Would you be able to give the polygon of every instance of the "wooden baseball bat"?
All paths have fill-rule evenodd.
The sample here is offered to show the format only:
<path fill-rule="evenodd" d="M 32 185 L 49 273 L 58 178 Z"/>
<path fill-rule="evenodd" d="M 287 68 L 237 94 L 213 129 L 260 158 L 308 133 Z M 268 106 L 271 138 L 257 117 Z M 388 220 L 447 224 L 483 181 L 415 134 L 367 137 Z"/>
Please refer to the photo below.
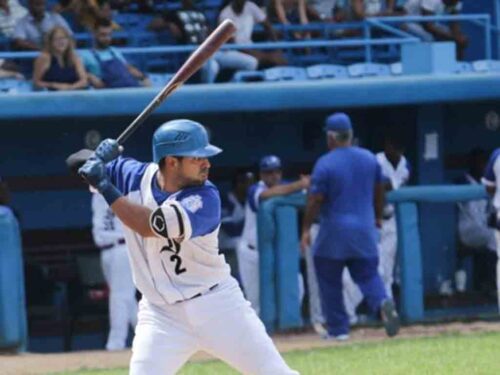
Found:
<path fill-rule="evenodd" d="M 117 138 L 118 144 L 123 144 L 132 134 L 152 113 L 155 109 L 163 103 L 166 99 L 170 95 L 196 72 L 232 35 L 237 28 L 231 20 L 225 20 L 220 24 L 194 52 L 190 56 L 166 85 L 147 106 L 128 126 Z M 66 160 L 66 164 L 72 172 L 76 172 L 81 165 L 93 154 L 93 150 L 83 149 L 69 156 Z"/>
<path fill-rule="evenodd" d="M 231 20 L 225 19 L 207 38 L 191 55 L 161 91 L 135 119 L 119 136 L 117 140 L 119 144 L 123 144 L 130 136 L 151 114 L 158 106 L 162 104 L 165 99 L 195 73 L 232 35 L 237 28 Z"/>

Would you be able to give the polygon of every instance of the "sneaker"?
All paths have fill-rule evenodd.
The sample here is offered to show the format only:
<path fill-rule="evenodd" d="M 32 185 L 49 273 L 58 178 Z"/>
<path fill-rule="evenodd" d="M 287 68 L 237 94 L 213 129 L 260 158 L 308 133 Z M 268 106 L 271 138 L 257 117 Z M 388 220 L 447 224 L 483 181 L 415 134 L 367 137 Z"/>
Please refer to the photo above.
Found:
<path fill-rule="evenodd" d="M 324 336 L 328 334 L 327 330 L 324 328 L 323 324 L 319 323 L 314 323 L 313 326 L 314 331 L 319 335 L 322 336 Z"/>
<path fill-rule="evenodd" d="M 322 339 L 327 340 L 340 341 L 340 342 L 349 340 L 350 336 L 347 334 L 341 334 L 336 336 L 328 334 L 322 336 Z"/>
<path fill-rule="evenodd" d="M 381 312 L 381 316 L 384 327 L 388 336 L 392 337 L 398 334 L 400 327 L 400 320 L 393 301 L 388 299 L 383 302 L 380 310 Z"/>

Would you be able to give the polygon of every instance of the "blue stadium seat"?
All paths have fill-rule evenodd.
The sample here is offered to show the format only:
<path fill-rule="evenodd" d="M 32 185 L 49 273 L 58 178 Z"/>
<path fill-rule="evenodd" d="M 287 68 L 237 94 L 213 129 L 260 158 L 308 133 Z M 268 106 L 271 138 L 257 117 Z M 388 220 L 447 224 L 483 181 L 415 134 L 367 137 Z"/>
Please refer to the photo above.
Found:
<path fill-rule="evenodd" d="M 275 81 L 296 80 L 307 80 L 307 76 L 305 68 L 290 66 L 283 66 L 281 67 L 275 67 L 264 70 L 264 77 L 265 81 Z"/>
<path fill-rule="evenodd" d="M 462 61 L 458 61 L 454 70 L 454 72 L 458 74 L 469 73 L 474 71 L 472 64 L 473 63 Z"/>
<path fill-rule="evenodd" d="M 384 76 L 390 76 L 391 72 L 389 66 L 384 64 L 372 63 L 356 63 L 358 64 L 353 64 L 348 67 L 348 72 L 350 77 L 355 78 L 363 77 Z"/>
<path fill-rule="evenodd" d="M 479 60 L 472 63 L 473 69 L 476 72 L 480 72 L 484 73 L 491 72 L 500 72 L 500 61 L 494 60 Z"/>
<path fill-rule="evenodd" d="M 0 93 L 25 93 L 33 91 L 32 85 L 30 81 L 7 78 L 8 79 L 0 79 Z"/>
<path fill-rule="evenodd" d="M 159 88 L 160 88 L 164 87 L 173 76 L 174 74 L 167 73 L 165 74 L 150 73 L 148 76 L 152 84 L 152 87 Z"/>
<path fill-rule="evenodd" d="M 232 80 L 234 82 L 250 82 L 263 81 L 265 80 L 264 73 L 263 71 L 238 71 L 234 73 Z"/>
<path fill-rule="evenodd" d="M 308 78 L 311 79 L 337 78 L 347 78 L 348 76 L 347 68 L 345 66 L 330 64 L 317 64 L 319 65 L 314 65 L 306 68 Z"/>
<path fill-rule="evenodd" d="M 392 75 L 397 76 L 402 75 L 403 71 L 402 70 L 402 63 L 400 62 L 397 62 L 390 64 L 390 71 Z"/>

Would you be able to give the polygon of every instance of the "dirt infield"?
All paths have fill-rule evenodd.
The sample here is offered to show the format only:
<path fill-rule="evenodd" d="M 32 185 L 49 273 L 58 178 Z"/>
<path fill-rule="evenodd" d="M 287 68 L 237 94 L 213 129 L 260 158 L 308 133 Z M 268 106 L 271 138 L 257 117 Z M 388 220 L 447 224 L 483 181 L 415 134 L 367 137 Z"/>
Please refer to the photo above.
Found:
<path fill-rule="evenodd" d="M 50 354 L 35 354 L 29 353 L 18 355 L 0 355 L 0 371 L 2 375 L 44 374 L 90 368 L 99 369 L 127 367 L 130 356 L 130 351 L 113 352 L 99 351 L 83 351 L 70 353 Z M 351 343 L 368 342 L 383 340 L 389 340 L 382 329 L 376 328 L 358 328 L 353 331 L 349 343 L 339 343 L 320 339 L 316 334 L 296 334 L 278 335 L 273 338 L 281 352 L 344 345 Z M 435 325 L 419 325 L 403 327 L 397 339 L 435 336 L 441 334 L 465 334 L 485 332 L 500 332 L 500 322 L 475 322 L 471 323 L 455 323 Z M 192 360 L 197 361 L 210 359 L 211 357 L 204 353 L 198 353 Z"/>

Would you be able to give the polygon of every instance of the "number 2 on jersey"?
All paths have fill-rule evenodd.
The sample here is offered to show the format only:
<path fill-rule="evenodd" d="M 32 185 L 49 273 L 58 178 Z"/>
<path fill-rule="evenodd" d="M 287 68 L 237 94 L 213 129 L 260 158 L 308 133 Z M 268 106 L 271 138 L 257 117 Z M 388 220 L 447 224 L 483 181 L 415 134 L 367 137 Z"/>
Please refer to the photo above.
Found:
<path fill-rule="evenodd" d="M 168 238 L 168 243 L 165 247 L 164 245 L 160 251 L 161 254 L 164 251 L 172 252 L 175 253 L 169 257 L 170 261 L 175 263 L 175 267 L 174 268 L 176 275 L 182 274 L 182 273 L 186 272 L 186 268 L 182 268 L 182 258 L 178 255 L 180 251 L 180 244 L 173 240 L 169 239 Z"/>

